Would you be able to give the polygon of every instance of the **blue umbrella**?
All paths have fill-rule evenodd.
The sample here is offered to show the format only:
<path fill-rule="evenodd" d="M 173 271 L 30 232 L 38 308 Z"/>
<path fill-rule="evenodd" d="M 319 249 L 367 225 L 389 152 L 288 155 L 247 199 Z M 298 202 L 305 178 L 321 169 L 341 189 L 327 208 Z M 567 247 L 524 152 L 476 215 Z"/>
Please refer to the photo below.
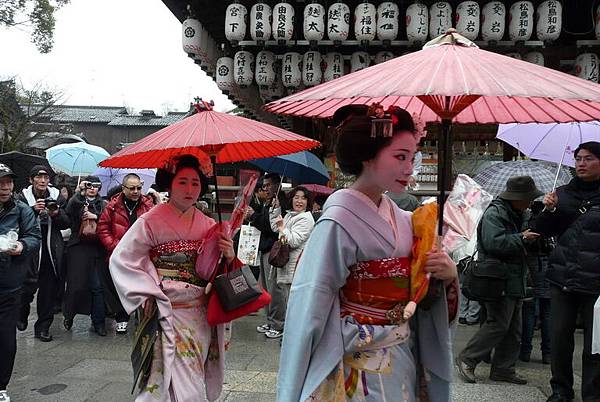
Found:
<path fill-rule="evenodd" d="M 89 175 L 97 169 L 98 163 L 111 156 L 107 151 L 100 147 L 83 142 L 76 143 L 60 144 L 46 150 L 46 158 L 53 169 L 67 174 L 73 176 L 78 176 Z"/>
<path fill-rule="evenodd" d="M 277 173 L 283 176 L 297 180 L 303 183 L 307 183 L 326 184 L 330 179 L 328 170 L 324 164 L 313 154 L 306 151 L 296 153 L 268 158 L 247 161 L 267 172 Z"/>
<path fill-rule="evenodd" d="M 125 176 L 131 173 L 138 175 L 143 183 L 143 192 L 146 193 L 155 180 L 156 173 L 156 169 L 130 169 L 106 168 L 98 167 L 93 173 L 93 175 L 98 177 L 102 185 L 100 192 L 100 196 L 106 196 L 109 189 L 121 185 Z"/>

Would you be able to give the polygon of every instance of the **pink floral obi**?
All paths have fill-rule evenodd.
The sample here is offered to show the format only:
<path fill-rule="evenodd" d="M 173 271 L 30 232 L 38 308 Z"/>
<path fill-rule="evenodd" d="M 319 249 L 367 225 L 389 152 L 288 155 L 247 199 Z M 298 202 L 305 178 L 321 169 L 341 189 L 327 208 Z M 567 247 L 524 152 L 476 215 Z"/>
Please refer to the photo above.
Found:
<path fill-rule="evenodd" d="M 410 281 L 411 261 L 409 257 L 401 257 L 359 262 L 349 268 L 351 272 L 346 284 L 341 290 L 341 302 L 342 316 L 351 315 L 358 322 L 362 324 L 387 325 L 394 323 L 388 311 L 397 310 L 405 305 L 410 299 Z"/>
<path fill-rule="evenodd" d="M 150 250 L 150 257 L 157 270 L 158 273 L 162 280 L 171 280 L 180 281 L 203 287 L 208 282 L 198 277 L 195 267 L 199 249 L 203 241 L 178 240 L 161 244 L 155 247 Z"/>

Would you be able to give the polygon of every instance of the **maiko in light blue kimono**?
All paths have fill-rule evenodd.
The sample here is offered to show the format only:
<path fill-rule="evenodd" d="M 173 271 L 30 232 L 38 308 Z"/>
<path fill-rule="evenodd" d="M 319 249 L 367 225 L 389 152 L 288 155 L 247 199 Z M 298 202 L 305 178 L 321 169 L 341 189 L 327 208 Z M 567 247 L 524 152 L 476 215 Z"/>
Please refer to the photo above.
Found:
<path fill-rule="evenodd" d="M 340 295 L 353 266 L 358 262 L 397 257 L 409 257 L 413 239 L 410 213 L 400 210 L 384 194 L 381 205 L 392 205 L 390 214 L 385 214 L 368 199 L 358 196 L 354 190 L 342 190 L 333 194 L 326 203 L 323 214 L 315 226 L 298 265 L 292 285 L 287 313 L 278 380 L 277 398 L 278 402 L 320 401 L 416 401 L 419 395 L 416 366 L 419 361 L 425 371 L 423 376 L 429 401 L 450 401 L 450 385 L 452 378 L 451 338 L 455 316 L 450 323 L 445 291 L 429 310 L 418 308 L 416 315 L 411 318 L 411 325 L 360 325 L 350 316 L 341 317 L 342 309 Z M 418 350 L 419 358 L 415 359 Z"/>

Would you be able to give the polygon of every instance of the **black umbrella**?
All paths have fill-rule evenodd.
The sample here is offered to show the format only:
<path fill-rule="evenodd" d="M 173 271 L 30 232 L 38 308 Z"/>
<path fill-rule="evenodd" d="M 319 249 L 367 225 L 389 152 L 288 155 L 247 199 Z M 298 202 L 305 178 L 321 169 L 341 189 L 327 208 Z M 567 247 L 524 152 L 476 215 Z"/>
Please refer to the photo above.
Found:
<path fill-rule="evenodd" d="M 54 177 L 55 173 L 50 166 L 46 158 L 40 156 L 22 153 L 17 151 L 13 151 L 1 154 L 0 155 L 0 162 L 10 167 L 17 177 L 15 180 L 15 191 L 19 191 L 29 185 L 29 178 L 30 170 L 36 165 L 42 165 L 47 167 L 51 179 Z"/>

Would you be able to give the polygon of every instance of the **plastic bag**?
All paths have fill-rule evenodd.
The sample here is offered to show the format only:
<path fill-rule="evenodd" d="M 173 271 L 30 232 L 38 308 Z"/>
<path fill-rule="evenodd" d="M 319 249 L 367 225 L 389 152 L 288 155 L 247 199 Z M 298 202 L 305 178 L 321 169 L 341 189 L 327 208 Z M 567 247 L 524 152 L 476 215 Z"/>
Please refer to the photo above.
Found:
<path fill-rule="evenodd" d="M 18 237 L 18 233 L 16 231 L 12 230 L 6 234 L 0 235 L 0 252 L 6 252 L 12 250 L 14 250 L 17 246 Z"/>

